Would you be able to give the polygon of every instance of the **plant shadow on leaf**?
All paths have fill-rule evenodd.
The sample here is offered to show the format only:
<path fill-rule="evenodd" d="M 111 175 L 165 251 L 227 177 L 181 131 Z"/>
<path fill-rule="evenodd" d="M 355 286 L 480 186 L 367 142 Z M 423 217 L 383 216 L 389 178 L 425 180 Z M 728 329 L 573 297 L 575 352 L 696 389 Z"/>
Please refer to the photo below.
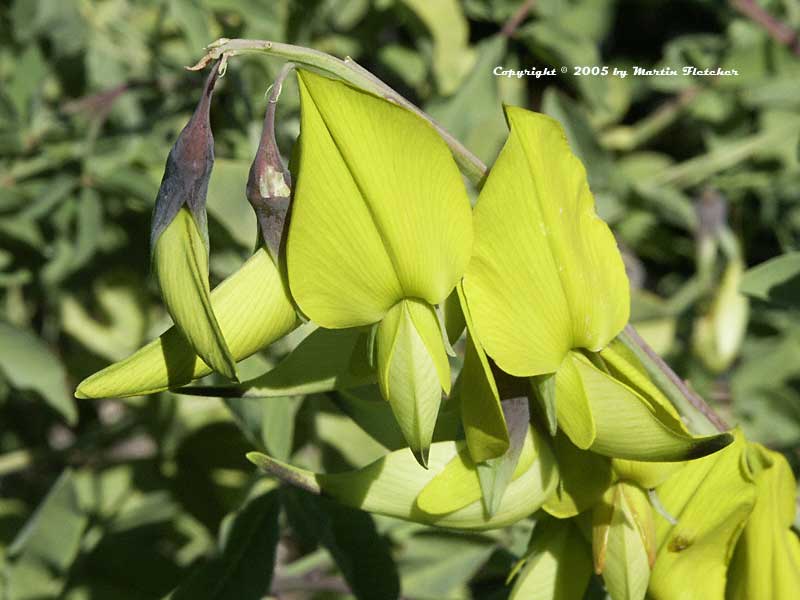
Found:
<path fill-rule="evenodd" d="M 177 471 L 174 481 L 174 493 L 178 499 L 190 513 L 212 531 L 216 531 L 224 516 L 238 505 L 243 500 L 244 489 L 234 481 L 230 484 L 218 478 L 216 473 L 223 472 L 230 473 L 241 472 L 242 482 L 246 478 L 249 467 L 244 455 L 252 448 L 234 423 L 217 421 L 197 429 L 184 438 L 176 454 Z"/>

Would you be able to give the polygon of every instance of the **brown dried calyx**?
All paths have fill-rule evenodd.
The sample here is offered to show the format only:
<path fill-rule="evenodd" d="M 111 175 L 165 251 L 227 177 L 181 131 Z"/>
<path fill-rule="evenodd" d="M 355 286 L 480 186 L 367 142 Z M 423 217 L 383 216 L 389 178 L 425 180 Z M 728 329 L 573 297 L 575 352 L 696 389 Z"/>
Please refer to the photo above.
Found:
<path fill-rule="evenodd" d="M 275 110 L 284 79 L 295 66 L 288 62 L 281 71 L 271 89 L 260 140 L 256 155 L 250 169 L 246 190 L 247 197 L 256 214 L 261 239 L 277 264 L 281 255 L 284 232 L 288 225 L 291 196 L 291 177 L 289 171 L 285 168 L 281 159 L 275 136 Z"/>

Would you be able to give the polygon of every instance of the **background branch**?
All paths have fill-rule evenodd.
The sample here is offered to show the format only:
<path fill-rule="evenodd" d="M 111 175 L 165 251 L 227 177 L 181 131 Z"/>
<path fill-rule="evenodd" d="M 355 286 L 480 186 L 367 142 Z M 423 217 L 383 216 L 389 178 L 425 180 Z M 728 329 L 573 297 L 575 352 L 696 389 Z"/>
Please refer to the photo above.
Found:
<path fill-rule="evenodd" d="M 731 5 L 738 11 L 765 29 L 774 40 L 786 46 L 796 55 L 800 56 L 800 37 L 798 37 L 798 32 L 788 25 L 782 22 L 763 9 L 755 0 L 732 0 Z"/>

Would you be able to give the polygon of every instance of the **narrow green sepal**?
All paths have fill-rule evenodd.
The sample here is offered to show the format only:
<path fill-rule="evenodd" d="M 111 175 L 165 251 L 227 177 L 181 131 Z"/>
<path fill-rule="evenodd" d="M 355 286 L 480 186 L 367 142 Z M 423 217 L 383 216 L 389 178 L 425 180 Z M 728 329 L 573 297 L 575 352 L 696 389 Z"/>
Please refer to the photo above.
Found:
<path fill-rule="evenodd" d="M 507 487 L 511 481 L 520 463 L 527 432 L 530 424 L 530 409 L 527 397 L 516 397 L 501 402 L 504 419 L 507 425 L 508 449 L 501 455 L 477 464 L 477 468 L 484 505 L 488 515 L 493 516 L 499 509 Z"/>
<path fill-rule="evenodd" d="M 551 436 L 555 436 L 558 428 L 556 388 L 556 373 L 534 376 L 530 378 L 531 386 L 534 396 L 538 402 L 545 416 L 548 431 Z"/>
<path fill-rule="evenodd" d="M 458 379 L 457 398 L 460 404 L 463 428 L 472 459 L 479 464 L 489 460 L 503 456 L 509 449 L 509 433 L 501 404 L 500 393 L 490 364 L 472 329 L 472 324 L 463 290 L 459 284 L 457 292 L 461 308 L 460 312 L 468 332 L 466 342 L 463 367 Z M 522 394 L 514 394 L 508 397 L 516 397 Z"/>

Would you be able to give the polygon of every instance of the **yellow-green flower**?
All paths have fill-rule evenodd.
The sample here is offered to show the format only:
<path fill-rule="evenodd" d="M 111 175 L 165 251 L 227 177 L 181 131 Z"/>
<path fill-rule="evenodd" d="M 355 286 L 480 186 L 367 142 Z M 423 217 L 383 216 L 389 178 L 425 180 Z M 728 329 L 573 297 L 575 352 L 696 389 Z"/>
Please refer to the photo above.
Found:
<path fill-rule="evenodd" d="M 286 249 L 289 284 L 294 298 L 305 315 L 323 327 L 337 329 L 374 324 L 378 379 L 383 395 L 391 405 L 402 432 L 419 461 L 425 465 L 442 393 L 450 391 L 450 371 L 434 306 L 444 302 L 464 272 L 472 246 L 471 208 L 461 176 L 445 143 L 425 120 L 398 106 L 335 81 L 300 70 L 301 129 L 298 172 Z"/>

